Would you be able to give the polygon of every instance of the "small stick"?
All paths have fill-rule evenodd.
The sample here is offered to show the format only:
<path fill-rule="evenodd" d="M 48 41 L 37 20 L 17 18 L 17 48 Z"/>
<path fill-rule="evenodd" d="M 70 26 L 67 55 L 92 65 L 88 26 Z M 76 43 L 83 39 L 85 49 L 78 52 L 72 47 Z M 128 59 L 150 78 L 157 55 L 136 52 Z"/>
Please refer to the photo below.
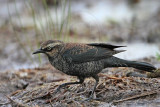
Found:
<path fill-rule="evenodd" d="M 122 80 L 124 78 L 113 77 L 102 74 L 99 74 L 99 76 L 107 77 L 105 78 L 108 79 L 113 79 L 118 80 Z"/>
<path fill-rule="evenodd" d="M 55 98 L 50 99 L 45 101 L 45 103 L 49 103 L 55 100 L 56 102 L 58 99 L 59 98 L 63 95 L 62 94 L 63 94 L 68 91 L 66 91 L 65 89 L 65 91 L 57 97 Z"/>
<path fill-rule="evenodd" d="M 23 90 L 18 90 L 14 92 L 9 95 L 12 96 L 22 91 Z"/>
<path fill-rule="evenodd" d="M 117 103 L 127 101 L 129 100 L 138 98 L 151 95 L 156 94 L 157 94 L 157 91 L 151 91 L 153 92 L 149 92 L 143 93 L 139 95 L 137 95 L 123 99 L 115 101 L 113 101 L 113 103 Z"/>
<path fill-rule="evenodd" d="M 30 107 L 26 105 L 18 102 L 12 99 L 8 96 L 6 96 L 10 101 L 15 103 L 16 104 L 18 105 L 16 106 L 28 107 Z"/>

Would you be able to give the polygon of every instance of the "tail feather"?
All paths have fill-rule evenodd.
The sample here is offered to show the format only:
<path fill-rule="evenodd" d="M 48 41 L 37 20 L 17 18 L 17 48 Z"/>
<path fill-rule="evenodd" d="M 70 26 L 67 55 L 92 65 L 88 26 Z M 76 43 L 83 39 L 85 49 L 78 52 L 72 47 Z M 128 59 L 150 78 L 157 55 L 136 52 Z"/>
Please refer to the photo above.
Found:
<path fill-rule="evenodd" d="M 144 62 L 130 61 L 125 60 L 114 57 L 111 57 L 105 60 L 105 67 L 132 67 L 137 69 L 146 71 L 151 72 L 153 72 L 153 70 L 157 70 L 155 69 L 157 68 L 152 65 L 148 63 Z"/>
<path fill-rule="evenodd" d="M 134 62 L 128 62 L 128 65 L 131 67 L 142 70 L 150 72 L 154 72 L 152 71 L 157 69 L 152 65 L 148 63 L 144 62 L 138 62 L 132 61 Z"/>

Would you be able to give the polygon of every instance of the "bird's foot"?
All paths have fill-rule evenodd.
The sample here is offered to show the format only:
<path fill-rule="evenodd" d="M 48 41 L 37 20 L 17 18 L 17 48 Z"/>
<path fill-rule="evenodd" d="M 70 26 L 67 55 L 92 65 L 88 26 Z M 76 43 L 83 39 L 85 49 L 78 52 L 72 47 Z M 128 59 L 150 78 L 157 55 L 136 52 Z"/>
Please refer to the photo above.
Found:
<path fill-rule="evenodd" d="M 61 91 L 56 89 L 53 94 L 56 94 Z"/>
<path fill-rule="evenodd" d="M 55 95 L 59 92 L 61 92 L 60 88 L 62 87 L 58 87 L 53 93 L 53 95 Z"/>
<path fill-rule="evenodd" d="M 93 100 L 93 97 L 90 97 L 84 100 L 85 101 L 89 101 Z"/>
<path fill-rule="evenodd" d="M 88 101 L 97 100 L 101 100 L 98 98 L 88 98 L 83 101 Z"/>
<path fill-rule="evenodd" d="M 90 96 L 90 97 L 84 100 L 85 101 L 98 100 L 100 100 L 100 98 L 93 98 L 93 96 Z"/>

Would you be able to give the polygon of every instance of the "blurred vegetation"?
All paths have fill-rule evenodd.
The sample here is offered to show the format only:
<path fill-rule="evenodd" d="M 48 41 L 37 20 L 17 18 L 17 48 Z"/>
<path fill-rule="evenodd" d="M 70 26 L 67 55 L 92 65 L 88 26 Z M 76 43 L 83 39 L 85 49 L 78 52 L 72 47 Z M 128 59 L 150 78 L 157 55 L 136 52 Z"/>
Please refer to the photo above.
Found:
<path fill-rule="evenodd" d="M 28 46 L 24 46 L 26 45 L 23 40 L 22 35 L 20 35 L 18 30 L 16 29 L 20 29 L 21 32 L 26 32 L 27 28 L 24 28 L 24 27 L 21 20 L 22 19 L 20 14 L 17 8 L 17 2 L 18 1 L 14 0 L 16 12 L 16 14 L 18 17 L 19 23 L 21 27 L 22 28 L 16 28 L 18 27 L 13 24 L 12 15 L 10 14 L 10 10 L 9 5 L 7 5 L 8 9 L 8 13 L 10 17 L 9 21 L 15 35 L 16 39 L 18 43 L 22 48 L 28 58 L 33 62 L 33 57 L 31 57 L 31 52 L 35 51 L 33 45 L 35 46 L 36 43 L 36 47 L 39 48 L 42 41 L 48 40 L 51 39 L 57 39 L 65 41 L 69 41 L 68 37 L 69 31 L 69 25 L 71 12 L 70 11 L 70 1 L 65 1 L 67 0 L 62 1 L 54 0 L 51 2 L 48 0 L 42 0 L 43 7 L 45 12 L 45 16 L 46 24 L 44 27 L 42 20 L 38 22 L 37 23 L 37 18 L 38 18 L 42 19 L 41 15 L 35 10 L 34 5 L 32 0 L 26 2 L 25 0 L 24 2 L 25 6 L 30 10 L 31 10 L 31 14 L 33 19 L 34 26 L 31 28 L 34 30 L 35 34 L 35 38 L 30 38 L 32 37 L 24 33 L 25 42 L 26 42 Z M 54 4 L 56 16 L 56 19 L 52 19 L 52 17 L 49 9 L 51 3 Z M 58 13 L 58 8 L 61 8 L 62 12 Z M 41 64 L 41 58 L 39 54 L 39 61 Z M 40 29 L 39 30 L 38 25 L 40 25 Z M 55 20 L 56 24 L 52 21 Z M 61 16 L 61 18 L 58 18 L 58 16 Z M 29 46 L 29 50 L 28 48 Z M 33 43 L 34 41 L 34 44 Z"/>
<path fill-rule="evenodd" d="M 158 61 L 160 61 L 160 54 L 158 52 L 156 55 Z"/>
<path fill-rule="evenodd" d="M 129 11 L 137 13 L 138 14 L 133 14 L 131 22 L 124 19 L 125 21 L 121 20 L 111 17 L 106 18 L 104 23 L 99 23 L 95 16 L 94 16 L 94 11 L 91 9 L 95 6 L 91 3 L 90 5 L 85 5 L 87 9 L 89 8 L 93 13 L 86 10 L 80 10 L 77 12 L 71 11 L 72 4 L 73 6 L 72 10 L 76 10 L 72 2 L 74 1 L 66 0 L 34 0 L 36 1 L 30 0 L 26 1 L 24 0 L 21 2 L 25 8 L 24 8 L 24 13 L 22 13 L 23 10 L 19 10 L 18 0 L 13 0 L 11 4 L 14 4 L 16 10 L 16 14 L 12 15 L 12 8 L 10 4 L 7 5 L 8 9 L 9 19 L 9 24 L 11 28 L 11 31 L 16 39 L 16 41 L 25 54 L 24 56 L 28 59 L 33 62 L 33 57 L 38 57 L 31 54 L 35 49 L 39 48 L 41 43 L 46 40 L 52 39 L 56 39 L 61 40 L 65 42 L 99 42 L 97 41 L 104 42 L 117 42 L 117 43 L 137 41 L 138 40 L 145 42 L 153 43 L 160 40 L 159 35 L 159 23 L 158 25 L 159 20 L 158 16 L 160 16 L 158 12 L 154 14 L 154 18 L 153 16 L 139 20 L 138 15 L 139 15 L 134 9 Z M 81 12 L 87 14 L 86 16 L 89 16 L 89 22 L 83 19 L 83 13 L 81 16 Z M 131 1 L 127 4 L 132 4 L 136 5 L 141 1 L 137 0 Z M 29 21 L 32 20 L 32 24 L 25 24 Z M 39 61 L 41 64 L 41 57 L 39 53 Z M 157 59 L 160 60 L 158 53 L 157 55 Z M 131 14 L 126 12 L 126 18 L 127 20 L 127 14 Z M 89 23 L 92 19 L 94 23 Z M 121 12 L 120 10 L 116 13 Z M 97 14 L 95 15 L 99 15 L 98 11 Z M 75 5 L 79 8 L 77 4 Z M 16 17 L 13 16 L 16 15 Z M 17 51 L 20 52 L 20 50 Z M 84 2 L 86 1 L 81 1 Z M 141 8 L 136 8 L 139 9 Z M 105 11 L 108 12 L 110 11 Z M 26 23 L 25 21 L 26 18 Z"/>

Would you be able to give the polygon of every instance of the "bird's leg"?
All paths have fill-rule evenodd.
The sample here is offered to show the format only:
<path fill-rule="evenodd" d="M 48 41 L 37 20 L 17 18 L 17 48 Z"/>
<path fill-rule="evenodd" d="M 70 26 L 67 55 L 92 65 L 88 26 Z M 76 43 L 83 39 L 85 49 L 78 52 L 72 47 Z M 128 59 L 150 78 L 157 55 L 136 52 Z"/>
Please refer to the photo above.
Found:
<path fill-rule="evenodd" d="M 84 82 L 84 78 L 82 77 L 77 77 L 79 78 L 79 82 L 70 82 L 62 84 L 58 87 L 54 93 L 55 95 L 59 90 L 60 92 L 60 89 L 68 85 L 77 84 L 82 84 Z"/>
<path fill-rule="evenodd" d="M 98 75 L 93 75 L 95 76 L 91 76 L 96 80 L 96 82 L 94 86 L 93 90 L 89 98 L 85 100 L 89 100 L 93 99 L 93 96 L 97 86 L 99 81 L 99 79 Z"/>

